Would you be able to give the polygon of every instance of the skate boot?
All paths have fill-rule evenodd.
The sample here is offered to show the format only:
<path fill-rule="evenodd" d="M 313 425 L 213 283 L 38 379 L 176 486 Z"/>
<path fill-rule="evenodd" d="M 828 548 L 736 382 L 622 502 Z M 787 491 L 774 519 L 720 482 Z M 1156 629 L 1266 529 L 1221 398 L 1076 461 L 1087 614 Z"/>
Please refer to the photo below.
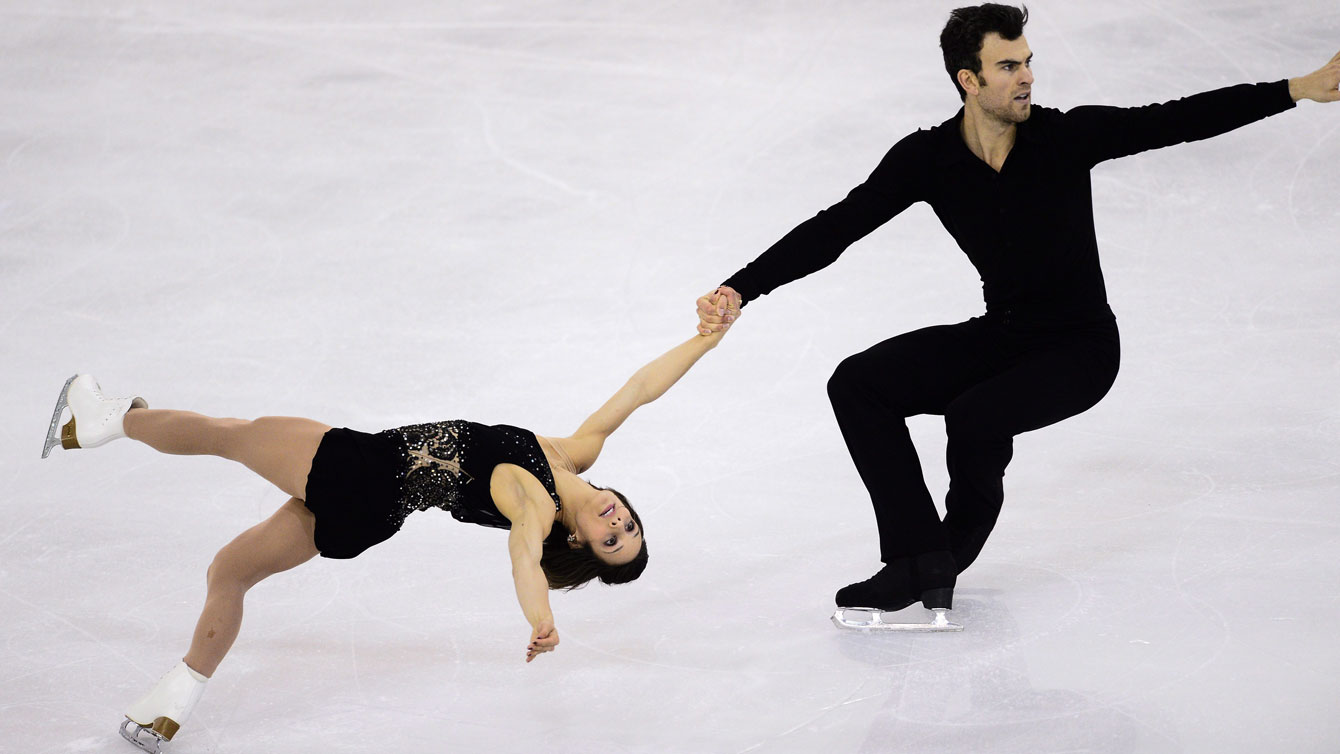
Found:
<path fill-rule="evenodd" d="M 882 569 L 869 579 L 840 588 L 834 597 L 838 608 L 853 608 L 874 609 L 891 612 L 903 609 L 916 601 L 917 592 L 913 582 L 913 574 L 910 561 L 906 559 L 899 559 L 885 565 Z"/>
<path fill-rule="evenodd" d="M 962 631 L 963 625 L 949 622 L 947 614 L 952 605 L 952 596 L 957 570 L 951 555 L 946 552 L 921 554 L 914 559 L 901 559 L 887 565 L 872 578 L 843 588 L 836 594 L 837 608 L 831 619 L 838 628 L 872 631 Z M 891 622 L 885 620 L 885 613 L 902 610 L 918 601 L 934 615 L 930 622 Z M 848 613 L 856 613 L 859 617 L 849 617 Z"/>
<path fill-rule="evenodd" d="M 952 554 L 946 551 L 919 554 L 914 560 L 913 567 L 915 579 L 921 591 L 920 598 L 925 608 L 933 610 L 952 610 L 952 597 L 958 570 Z"/>
<path fill-rule="evenodd" d="M 120 728 L 122 737 L 149 754 L 160 754 L 164 741 L 169 741 L 186 722 L 202 694 L 208 679 L 188 667 L 184 661 L 179 663 L 160 679 L 156 686 L 144 697 L 131 706 Z"/>
<path fill-rule="evenodd" d="M 109 399 L 103 396 L 97 383 L 91 375 L 79 374 L 68 379 L 62 389 L 55 407 L 41 457 L 46 458 L 54 446 L 59 444 L 65 449 L 96 447 L 124 436 L 123 417 L 132 408 L 148 408 L 147 402 L 142 397 Z M 63 413 L 68 406 L 70 417 L 57 435 L 57 427 Z"/>

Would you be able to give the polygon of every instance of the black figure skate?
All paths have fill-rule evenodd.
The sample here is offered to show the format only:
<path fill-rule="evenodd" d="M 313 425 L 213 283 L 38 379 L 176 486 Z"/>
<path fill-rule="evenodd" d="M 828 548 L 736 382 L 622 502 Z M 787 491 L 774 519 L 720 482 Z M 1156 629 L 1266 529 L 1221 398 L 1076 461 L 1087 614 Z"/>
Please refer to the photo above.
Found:
<path fill-rule="evenodd" d="M 836 595 L 837 609 L 831 618 L 838 628 L 865 631 L 944 632 L 963 630 L 963 624 L 949 622 L 948 614 L 952 607 L 952 599 L 957 570 L 951 554 L 945 552 L 923 554 L 913 559 L 900 559 L 888 564 L 870 579 L 842 588 Z M 885 614 L 900 611 L 919 601 L 933 613 L 930 622 L 900 622 L 885 620 Z M 848 613 L 863 616 L 854 619 Z"/>

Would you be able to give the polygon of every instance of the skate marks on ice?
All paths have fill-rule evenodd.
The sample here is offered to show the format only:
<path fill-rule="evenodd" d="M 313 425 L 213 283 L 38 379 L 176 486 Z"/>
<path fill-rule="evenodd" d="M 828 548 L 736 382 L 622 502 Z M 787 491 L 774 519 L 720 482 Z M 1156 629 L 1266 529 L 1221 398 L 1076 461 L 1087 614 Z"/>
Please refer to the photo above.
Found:
<path fill-rule="evenodd" d="M 564 597 L 564 650 L 554 663 L 511 673 L 511 635 L 480 637 L 480 624 L 516 621 L 510 605 L 482 614 L 424 617 L 411 589 L 385 595 L 378 607 L 397 608 L 407 629 L 367 616 L 349 592 L 373 569 L 366 563 L 319 579 L 344 580 L 327 617 L 312 594 L 278 605 L 273 585 L 222 685 L 171 749 L 233 751 L 342 751 L 374 730 L 398 750 L 519 751 L 539 739 L 557 750 L 579 750 L 560 722 L 537 717 L 510 724 L 508 741 L 497 741 L 498 710 L 553 699 L 575 687 L 605 692 L 634 669 L 653 694 L 629 694 L 629 712 L 614 732 L 636 732 L 641 743 L 617 751 L 1193 751 L 1332 740 L 1335 656 L 1322 632 L 1334 617 L 1334 497 L 1324 461 L 1313 454 L 1335 447 L 1334 423 L 1306 431 L 1283 410 L 1302 404 L 1289 380 L 1314 386 L 1331 371 L 1333 351 L 1315 349 L 1316 335 L 1279 333 L 1305 319 L 1263 304 L 1261 291 L 1288 296 L 1323 328 L 1335 309 L 1319 302 L 1314 283 L 1288 275 L 1301 267 L 1297 249 L 1323 246 L 1335 226 L 1330 113 L 1306 107 L 1225 138 L 1248 147 L 1243 154 L 1301 158 L 1274 160 L 1259 171 L 1203 164 L 1224 142 L 1176 148 L 1100 169 L 1094 194 L 1114 298 L 1132 351 L 1114 393 L 1082 428 L 1111 438 L 1098 459 L 1110 465 L 1082 500 L 1062 499 L 1074 486 L 1051 483 L 1066 526 L 1021 526 L 1024 495 L 1015 492 L 989 551 L 1030 565 L 979 563 L 959 590 L 954 619 L 968 629 L 951 637 L 840 632 L 824 621 L 834 566 L 779 579 L 775 564 L 810 557 L 815 543 L 803 537 L 753 537 L 745 549 L 773 558 L 674 559 L 689 535 L 664 536 L 654 570 L 665 586 L 664 601 L 642 597 L 655 589 L 626 586 L 613 604 L 643 607 L 605 633 L 596 604 L 600 591 Z M 11 460 L 28 453 L 41 414 L 50 408 L 50 348 L 91 355 L 109 371 L 128 369 L 97 334 L 105 327 L 145 326 L 156 336 L 128 349 L 126 363 L 164 362 L 159 343 L 185 342 L 172 361 L 221 364 L 219 379 L 261 384 L 259 363 L 274 360 L 276 377 L 304 363 L 348 368 L 350 382 L 381 374 L 377 356 L 349 363 L 348 351 L 368 344 L 300 308 L 277 304 L 307 332 L 299 339 L 265 321 L 266 306 L 211 304 L 219 291 L 259 290 L 267 298 L 281 281 L 312 275 L 304 305 L 367 290 L 374 307 L 385 306 L 378 273 L 352 273 L 365 258 L 352 253 L 349 266 L 329 264 L 330 238 L 360 247 L 380 236 L 387 257 L 437 270 L 431 258 L 480 276 L 506 267 L 511 257 L 467 259 L 440 235 L 474 240 L 499 235 L 497 205 L 552 218 L 542 238 L 589 240 L 588 214 L 557 207 L 545 188 L 514 184 L 486 149 L 577 188 L 637 185 L 635 209 L 598 230 L 622 244 L 625 224 L 672 241 L 700 232 L 681 218 L 722 211 L 709 228 L 715 244 L 771 242 L 781 202 L 812 213 L 865 159 L 851 156 L 888 145 L 889 115 L 883 88 L 870 97 L 850 96 L 860 76 L 836 77 L 835 60 L 855 68 L 930 48 L 933 57 L 918 62 L 931 93 L 901 99 L 897 130 L 944 119 L 943 73 L 934 70 L 934 20 L 914 4 L 900 4 L 918 30 L 853 7 L 776 6 L 757 19 L 767 27 L 741 54 L 740 25 L 711 4 L 619 10 L 632 21 L 651 13 L 647 23 L 729 73 L 710 79 L 667 68 L 661 82 L 630 78 L 619 93 L 644 85 L 645 96 L 602 96 L 602 90 L 537 85 L 537 68 L 441 65 L 440 35 L 352 40 L 359 19 L 382 13 L 404 25 L 432 20 L 441 6 L 295 6 L 278 17 L 333 12 L 350 36 L 313 28 L 308 54 L 271 54 L 221 39 L 215 28 L 244 24 L 266 32 L 244 5 L 206 16 L 190 33 L 149 35 L 128 27 L 126 12 L 154 15 L 164 3 L 100 10 L 86 26 L 67 18 L 35 30 L 15 14 L 32 55 L 11 56 L 5 69 L 34 86 L 10 88 L 17 133 L 37 135 L 7 165 L 17 183 L 33 189 L 6 214 L 13 316 L 2 326 L 11 341 L 11 395 L 36 409 L 13 439 Z M 0 730 L 15 751 L 133 751 L 110 731 L 199 612 L 185 585 L 119 616 L 124 589 L 164 567 L 203 570 L 213 544 L 209 537 L 158 545 L 147 559 L 126 545 L 140 537 L 147 498 L 175 522 L 174 499 L 146 493 L 145 473 L 121 492 L 90 494 L 113 487 L 113 463 L 86 458 L 67 484 L 97 503 L 84 509 L 58 501 L 45 469 L 6 465 L 9 524 L 4 588 L 26 602 L 7 601 L 3 696 L 18 704 Z M 1073 40 L 1085 95 L 1074 96 L 1076 69 L 1053 63 L 1041 83 L 1058 94 L 1050 104 L 1139 104 L 1233 81 L 1211 49 L 1221 39 L 1245 61 L 1251 77 L 1291 73 L 1290 61 L 1335 29 L 1335 3 L 1235 4 L 1228 8 L 1205 0 L 1163 2 L 1182 18 L 1196 18 L 1203 31 L 1182 47 L 1189 31 L 1146 6 L 1055 5 L 1037 15 L 1029 35 Z M 408 85 L 316 90 L 329 68 L 349 68 L 349 57 L 430 83 L 422 92 L 464 94 L 477 86 L 488 109 L 488 141 L 466 103 L 464 113 L 439 112 Z M 852 265 L 879 273 L 907 252 L 903 217 L 824 274 L 860 290 Z M 781 320 L 805 322 L 779 300 L 716 354 L 723 368 L 766 356 Z M 757 413 L 814 396 L 839 354 L 798 355 L 791 379 L 761 400 Z M 279 409 L 348 405 L 334 382 L 298 383 L 287 394 L 229 404 L 230 411 L 270 402 Z M 666 246 L 651 244 L 637 256 L 603 249 L 553 254 L 576 270 L 662 264 Z M 118 260 L 94 283 L 64 290 L 48 262 L 87 253 Z M 590 133 L 605 134 L 607 150 L 636 165 L 634 147 L 672 145 L 640 168 L 659 181 L 590 160 Z M 464 385 L 493 377 L 479 366 L 428 353 L 424 372 L 454 373 Z M 416 669 L 398 656 L 416 654 L 419 635 L 462 644 Z M 764 495 L 742 497 L 729 508 L 738 521 L 778 517 Z M 740 446 L 738 476 L 755 485 L 758 471 L 771 460 L 756 445 Z M 159 324 L 163 286 L 182 285 L 177 326 Z M 756 120 L 805 121 L 795 137 L 743 128 Z M 800 197 L 793 185 L 779 194 L 762 183 L 809 175 L 822 189 Z M 889 308 L 862 306 L 856 329 L 873 339 Z M 495 309 L 487 293 L 452 288 L 464 312 Z M 1193 405 L 1230 388 L 1243 390 L 1240 411 Z M 668 58 L 622 37 L 629 59 L 654 67 Z M 490 6 L 491 13 L 544 17 L 546 3 Z M 637 119 L 658 98 L 663 112 L 698 112 L 698 119 Z M 420 273 L 406 298 L 423 298 L 446 276 Z M 385 353 L 409 352 L 423 333 L 400 338 L 387 329 Z M 1204 240 L 1211 222 L 1244 237 L 1229 246 Z M 1250 340 L 1230 304 L 1257 304 Z M 646 295 L 636 276 L 611 277 L 619 293 Z M 478 47 L 514 46 L 512 34 L 487 30 Z M 1312 282 L 1333 279 L 1334 261 L 1306 268 Z M 494 320 L 488 336 L 519 337 L 520 326 Z M 434 721 L 403 704 L 406 698 L 432 700 Z M 781 295 L 791 302 L 824 283 L 816 277 Z M 1306 610 L 1299 620 L 1281 623 L 1279 600 Z M 1248 491 L 1260 482 L 1261 458 L 1280 487 Z M 1021 452 L 1012 479 L 1045 459 Z M 610 100 L 634 125 L 607 126 Z M 1216 287 L 1205 287 L 1206 259 L 1218 255 Z M 794 338 L 831 339 L 821 328 L 798 326 Z M 204 503 L 220 508 L 235 489 L 210 493 Z M 351 421 L 382 413 L 359 401 Z M 129 233 L 113 226 L 120 195 Z M 144 286 L 130 270 L 154 269 L 153 285 Z M 524 230 L 505 236 L 507 243 L 537 232 L 512 214 Z M 1145 408 L 1170 400 L 1187 415 Z M 820 43 L 838 39 L 848 49 L 833 56 Z M 107 302 L 103 288 L 125 289 L 124 299 Z M 563 35 L 545 35 L 543 49 L 560 48 Z M 358 666 L 330 660 L 341 646 Z M 86 71 L 99 71 L 91 86 L 75 89 Z M 706 97 L 675 96 L 691 82 Z M 241 673 L 247 662 L 267 661 L 269 669 Z M 566 301 L 538 309 L 564 317 Z M 745 169 L 774 163 L 749 183 Z M 864 22 L 857 36 L 841 36 L 851 21 Z M 334 105 L 337 100 L 375 104 L 376 109 Z M 1074 456 L 1057 451 L 1057 462 L 1073 468 Z M 1171 196 L 1195 191 L 1194 207 Z M 219 91 L 240 105 L 219 109 Z M 680 514 L 666 508 L 662 533 Z M 1240 444 L 1246 453 L 1234 458 L 1220 452 Z M 287 399 L 310 389 L 311 402 Z M 475 83 L 450 86 L 468 73 Z"/>
<path fill-rule="evenodd" d="M 952 638 L 865 631 L 834 631 L 835 646 L 844 657 L 867 668 L 864 685 L 839 705 L 851 711 L 833 713 L 875 723 L 863 751 L 918 751 L 935 744 L 948 751 L 972 751 L 974 742 L 993 741 L 991 751 L 1057 750 L 1056 741 L 1071 741 L 1070 751 L 1180 750 L 1178 716 L 1187 710 L 1168 705 L 1182 687 L 1223 661 L 1232 633 L 1223 615 L 1190 597 L 1177 585 L 1152 590 L 1145 580 L 1132 580 L 1124 563 L 1113 571 L 1105 567 L 1077 571 L 989 561 L 978 564 L 974 580 L 984 586 L 957 588 L 954 618 L 970 627 Z M 1131 748 L 1115 745 L 1119 741 L 1136 742 Z"/>
<path fill-rule="evenodd" d="M 832 710 L 826 724 L 831 727 L 859 726 L 866 733 L 853 747 L 855 751 L 873 753 L 940 751 L 1009 754 L 1042 751 L 1178 751 L 1176 739 L 1165 732 L 1176 727 L 1170 716 L 1145 702 L 1111 697 L 1101 688 L 1087 689 L 1068 686 L 1066 677 L 1054 675 L 1045 658 L 1048 647 L 1027 627 L 1037 619 L 1026 609 L 1015 613 L 1008 589 L 963 589 L 958 595 L 956 611 L 971 629 L 949 638 L 847 631 L 835 633 L 842 656 L 865 668 L 848 669 L 860 677 L 859 686 Z"/>

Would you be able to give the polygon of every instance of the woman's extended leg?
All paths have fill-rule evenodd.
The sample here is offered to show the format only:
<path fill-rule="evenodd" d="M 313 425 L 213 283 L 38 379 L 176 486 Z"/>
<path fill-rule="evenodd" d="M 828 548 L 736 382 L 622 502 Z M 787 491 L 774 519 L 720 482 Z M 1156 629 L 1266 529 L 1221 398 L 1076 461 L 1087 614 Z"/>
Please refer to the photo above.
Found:
<path fill-rule="evenodd" d="M 296 496 L 283 505 L 267 520 L 245 531 L 219 551 L 207 572 L 208 591 L 204 608 L 195 630 L 190 649 L 183 659 L 190 668 L 207 677 L 211 676 L 237 637 L 242 618 L 244 596 L 251 587 L 267 577 L 300 565 L 319 553 L 313 541 L 315 517 Z"/>
<path fill-rule="evenodd" d="M 302 500 L 306 497 L 306 483 L 312 460 L 324 434 L 331 427 L 309 419 L 286 417 L 263 417 L 253 420 L 216 418 L 179 410 L 133 409 L 124 416 L 123 423 L 126 436 L 145 443 L 163 453 L 189 455 L 213 455 L 240 462 L 293 497 Z"/>

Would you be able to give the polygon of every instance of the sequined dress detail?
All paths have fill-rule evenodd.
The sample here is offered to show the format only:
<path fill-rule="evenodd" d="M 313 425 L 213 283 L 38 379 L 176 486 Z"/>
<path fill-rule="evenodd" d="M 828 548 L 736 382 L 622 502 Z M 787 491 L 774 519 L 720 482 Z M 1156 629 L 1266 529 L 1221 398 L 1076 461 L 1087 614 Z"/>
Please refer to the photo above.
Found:
<path fill-rule="evenodd" d="M 495 507 L 490 490 L 492 472 L 499 463 L 516 464 L 536 477 L 550 495 L 557 511 L 562 509 L 551 470 L 534 433 L 511 425 L 484 425 L 463 419 L 406 426 L 371 434 L 345 428 L 333 428 L 326 433 L 313 459 L 305 502 L 316 518 L 314 540 L 321 555 L 330 558 L 353 558 L 368 548 L 393 536 L 411 513 L 437 507 L 461 521 L 496 528 L 510 528 L 511 522 Z M 565 536 L 557 525 L 552 536 Z"/>
<path fill-rule="evenodd" d="M 497 509 L 492 500 L 489 487 L 493 468 L 500 463 L 511 463 L 526 469 L 542 482 L 553 498 L 556 510 L 562 510 L 549 466 L 533 433 L 508 425 L 487 426 L 464 420 L 454 420 L 401 427 L 378 433 L 398 444 L 401 450 L 401 496 L 392 514 L 397 526 L 411 513 L 435 507 L 448 511 L 456 520 L 499 528 L 510 528 L 510 522 Z"/>

